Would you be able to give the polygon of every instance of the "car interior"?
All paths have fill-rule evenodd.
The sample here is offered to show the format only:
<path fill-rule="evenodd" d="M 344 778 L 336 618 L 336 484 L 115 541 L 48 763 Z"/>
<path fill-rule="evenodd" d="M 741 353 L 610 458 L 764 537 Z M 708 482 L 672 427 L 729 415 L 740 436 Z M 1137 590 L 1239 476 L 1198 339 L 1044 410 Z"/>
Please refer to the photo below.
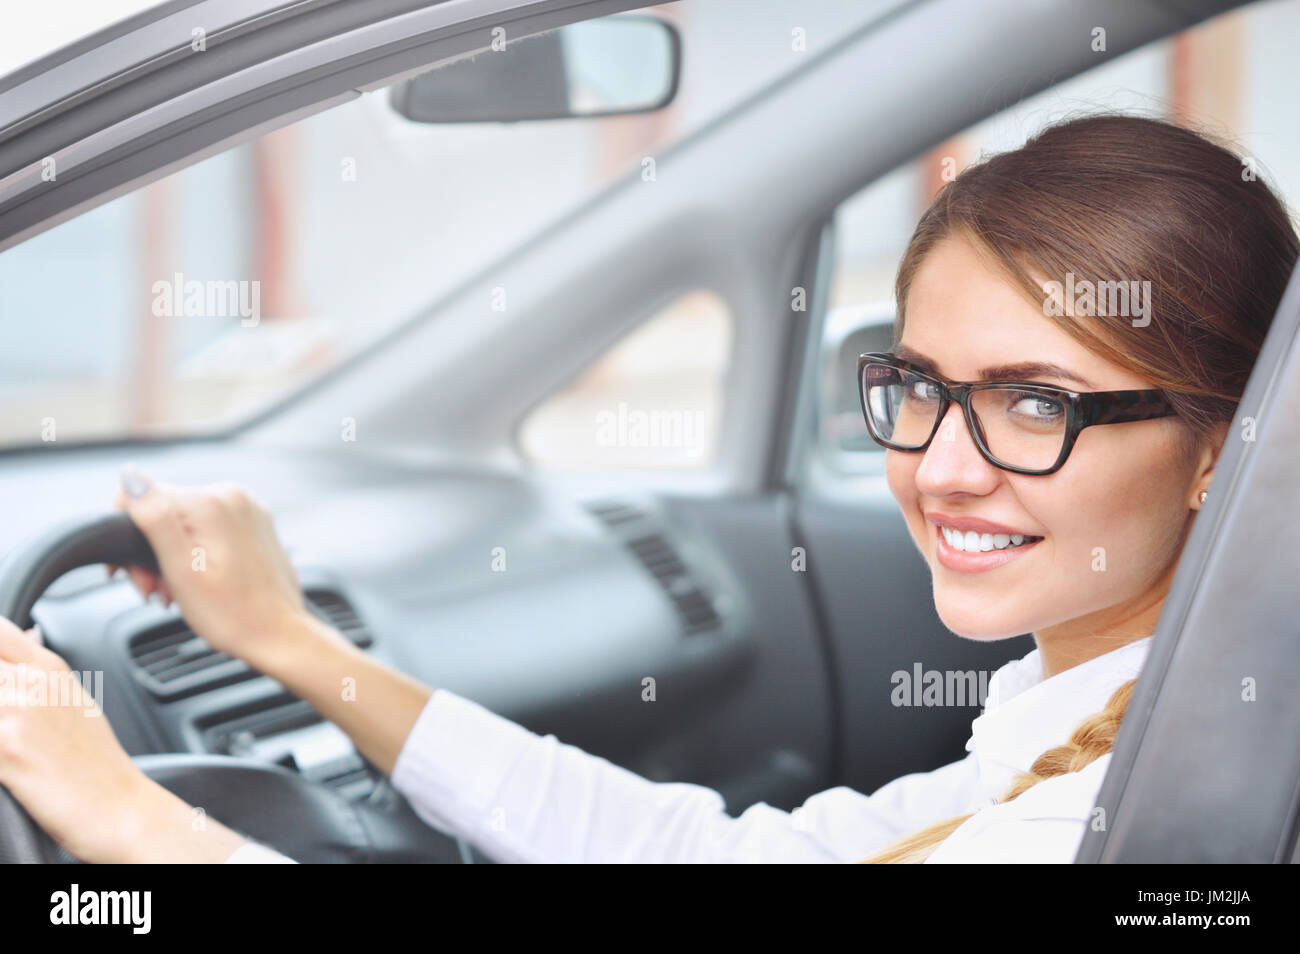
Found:
<path fill-rule="evenodd" d="M 986 644 L 953 636 L 935 615 L 928 571 L 899 515 L 858 408 L 853 362 L 892 343 L 892 270 L 915 222 L 926 169 L 950 151 L 1018 141 L 1047 119 L 1085 107 L 1167 109 L 1168 59 L 1198 30 L 1300 26 L 1300 4 L 1183 1 L 779 3 L 741 25 L 740 2 L 457 4 L 382 1 L 237 20 L 232 3 L 211 6 L 210 52 L 130 64 L 197 5 L 163 3 L 0 78 L 0 323 L 8 384 L 0 435 L 0 509 L 6 525 L 0 611 L 33 620 L 74 669 L 104 672 L 104 709 L 119 740 L 151 775 L 232 826 L 303 861 L 493 862 L 471 844 L 427 827 L 341 732 L 274 681 L 203 644 L 175 609 L 146 600 L 101 564 L 150 561 L 139 534 L 110 508 L 123 463 L 172 483 L 238 482 L 267 504 L 296 565 L 309 607 L 367 651 L 414 676 L 655 780 L 708 785 L 735 815 L 759 801 L 791 811 L 811 795 L 840 784 L 861 791 L 960 759 L 979 706 L 899 706 L 889 691 L 893 675 L 931 670 L 988 673 L 1034 648 L 1030 635 Z M 195 281 L 199 306 L 243 280 L 256 280 L 262 313 L 188 311 Z M 33 832 L 4 849 L 15 860 L 73 861 Z M 1143 719 L 1135 718 L 1115 763 L 1139 756 Z M 51 155 L 68 184 L 42 190 L 40 160 Z M 602 72 L 634 59 L 634 81 L 602 85 Z M 1279 777 L 1273 815 L 1294 814 L 1286 779 Z M 504 69 L 491 44 L 527 51 Z M 580 68 L 600 95 L 576 95 Z"/>

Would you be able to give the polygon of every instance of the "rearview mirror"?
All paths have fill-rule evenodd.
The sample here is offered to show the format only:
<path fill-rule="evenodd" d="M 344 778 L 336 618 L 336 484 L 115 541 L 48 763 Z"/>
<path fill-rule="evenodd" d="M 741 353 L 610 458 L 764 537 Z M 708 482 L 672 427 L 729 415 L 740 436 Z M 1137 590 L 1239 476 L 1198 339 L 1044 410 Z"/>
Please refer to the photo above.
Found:
<path fill-rule="evenodd" d="M 395 110 L 411 121 L 422 123 L 505 122 L 614 115 L 653 111 L 669 104 L 676 94 L 680 69 L 680 37 L 675 27 L 661 19 L 645 16 L 612 16 L 573 24 L 542 34 L 504 43 L 503 48 L 452 63 L 391 86 L 391 102 Z"/>

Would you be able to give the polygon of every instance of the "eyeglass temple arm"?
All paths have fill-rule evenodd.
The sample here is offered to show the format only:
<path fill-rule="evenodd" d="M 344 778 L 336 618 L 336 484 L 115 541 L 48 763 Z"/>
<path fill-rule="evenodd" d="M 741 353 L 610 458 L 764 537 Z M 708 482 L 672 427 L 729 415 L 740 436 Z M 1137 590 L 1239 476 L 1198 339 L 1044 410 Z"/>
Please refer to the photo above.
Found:
<path fill-rule="evenodd" d="M 1130 390 L 1089 394 L 1085 395 L 1084 405 L 1086 422 L 1091 425 L 1138 421 L 1165 417 L 1172 413 L 1172 407 L 1161 391 L 1151 390 Z"/>

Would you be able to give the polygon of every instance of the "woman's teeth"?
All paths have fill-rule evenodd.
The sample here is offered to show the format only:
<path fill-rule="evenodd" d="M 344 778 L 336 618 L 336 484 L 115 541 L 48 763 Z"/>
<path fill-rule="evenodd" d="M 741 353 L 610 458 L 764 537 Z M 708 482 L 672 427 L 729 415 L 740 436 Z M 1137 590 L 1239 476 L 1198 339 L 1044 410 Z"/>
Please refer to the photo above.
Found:
<path fill-rule="evenodd" d="M 964 552 L 975 552 L 1007 549 L 1038 541 L 1041 537 L 1016 534 L 995 534 L 957 531 L 941 526 L 939 528 L 949 546 L 956 550 Z"/>

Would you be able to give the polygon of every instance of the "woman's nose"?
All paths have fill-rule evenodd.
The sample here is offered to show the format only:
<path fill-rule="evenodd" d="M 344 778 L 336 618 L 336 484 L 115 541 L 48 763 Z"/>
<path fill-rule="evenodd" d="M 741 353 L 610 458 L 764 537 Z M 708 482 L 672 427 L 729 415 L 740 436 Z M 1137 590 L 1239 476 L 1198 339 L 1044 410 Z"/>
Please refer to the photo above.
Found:
<path fill-rule="evenodd" d="M 928 496 L 943 496 L 958 493 L 985 494 L 993 490 L 1000 478 L 998 470 L 982 456 L 968 427 L 960 406 L 953 402 L 948 409 L 922 459 L 916 473 L 916 483 L 919 491 Z"/>

